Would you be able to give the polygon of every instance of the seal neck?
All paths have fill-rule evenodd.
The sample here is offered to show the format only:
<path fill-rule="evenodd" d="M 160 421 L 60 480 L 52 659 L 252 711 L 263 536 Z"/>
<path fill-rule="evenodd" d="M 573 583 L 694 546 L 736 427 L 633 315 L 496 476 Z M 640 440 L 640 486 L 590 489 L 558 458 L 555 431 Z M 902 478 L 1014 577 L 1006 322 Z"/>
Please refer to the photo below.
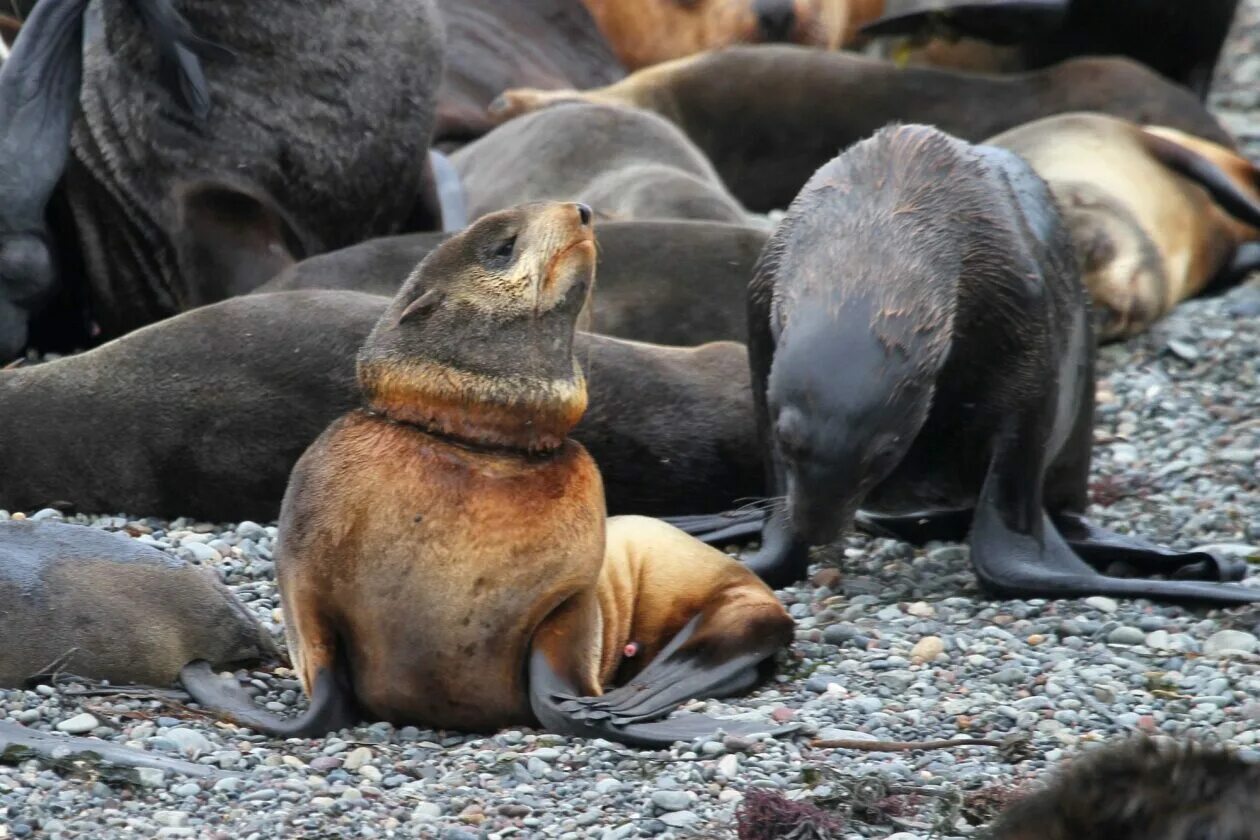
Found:
<path fill-rule="evenodd" d="M 544 453 L 557 450 L 584 413 L 587 403 L 587 388 L 580 368 L 574 360 L 570 378 L 508 377 L 489 375 L 423 360 L 400 362 L 360 361 L 358 368 L 358 379 L 370 410 L 395 421 L 409 424 L 436 435 L 472 445 Z"/>

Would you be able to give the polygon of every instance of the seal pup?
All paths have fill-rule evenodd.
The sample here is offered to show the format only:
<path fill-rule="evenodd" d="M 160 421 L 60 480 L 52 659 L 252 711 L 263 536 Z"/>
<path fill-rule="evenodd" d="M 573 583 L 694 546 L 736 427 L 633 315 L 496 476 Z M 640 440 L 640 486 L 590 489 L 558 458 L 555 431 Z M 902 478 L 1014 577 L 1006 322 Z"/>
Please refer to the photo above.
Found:
<path fill-rule="evenodd" d="M 543 109 L 508 122 L 452 154 L 451 159 L 463 182 L 471 218 L 535 200 L 575 201 L 590 205 L 600 217 L 621 220 L 650 219 L 687 219 L 749 224 L 748 214 L 726 190 L 712 165 L 676 125 L 646 110 L 577 102 Z"/>
<path fill-rule="evenodd" d="M 558 101 L 580 101 L 637 106 L 657 112 L 679 125 L 714 165 L 727 187 L 745 207 L 757 213 L 785 207 L 814 172 L 842 149 L 894 121 L 929 123 L 972 143 L 1035 119 L 1069 111 L 1098 111 L 1142 123 L 1169 126 L 1232 148 L 1233 140 L 1194 95 L 1133 61 L 1117 58 L 1081 58 L 1029 73 L 995 76 L 913 67 L 900 68 L 891 62 L 849 54 L 778 45 L 734 47 L 650 67 L 609 86 L 585 91 L 514 90 L 505 92 L 490 108 L 500 120 Z M 843 103 L 842 107 L 820 107 L 820 103 Z"/>
<path fill-rule="evenodd" d="M 357 356 L 364 406 L 335 421 L 296 464 L 282 507 L 277 567 L 291 657 L 312 703 L 303 717 L 289 722 L 231 702 L 232 687 L 202 669 L 183 680 L 194 697 L 255 728 L 278 735 L 319 734 L 351 724 L 363 715 L 392 722 L 479 731 L 524 724 L 637 744 L 662 745 L 724 729 L 767 732 L 767 726 L 690 715 L 652 724 L 687 697 L 741 692 L 757 681 L 760 667 L 792 638 L 792 621 L 769 589 L 736 562 L 662 522 L 632 517 L 606 520 L 601 476 L 587 450 L 568 436 L 587 406 L 585 378 L 574 354 L 575 323 L 594 280 L 595 248 L 590 207 L 544 202 L 485 217 L 428 256 L 390 305 Z"/>
<path fill-rule="evenodd" d="M 760 227 L 705 222 L 672 220 L 668 221 L 612 221 L 600 223 L 598 267 L 599 289 L 590 301 L 589 326 L 603 335 L 665 345 L 690 346 L 718 341 L 746 341 L 747 329 L 744 292 L 769 231 Z M 393 297 L 415 266 L 448 237 L 427 233 L 380 238 L 304 260 L 257 289 L 258 293 L 302 289 L 349 289 Z"/>
<path fill-rule="evenodd" d="M 830 543 L 864 509 L 863 528 L 913 541 L 967 539 L 973 568 L 985 589 L 1004 597 L 1062 597 L 1093 594 L 1240 603 L 1260 601 L 1260 590 L 1213 582 L 1115 577 L 1095 570 L 1118 562 L 1144 573 L 1239 579 L 1245 571 L 1202 552 L 1178 553 L 1100 529 L 1084 518 L 1092 446 L 1095 346 L 1076 257 L 1050 190 L 1025 161 L 1008 150 L 967 144 L 933 128 L 910 125 L 885 128 L 821 168 L 797 197 L 767 246 L 749 290 L 749 348 L 755 410 L 774 493 L 786 500 L 765 522 L 762 548 L 748 564 L 776 587 L 804 577 L 810 544 Z"/>
<path fill-rule="evenodd" d="M 1015 802 L 1001 814 L 989 831 L 993 840 L 1255 840 L 1260 834 L 1260 797 L 1260 766 L 1224 749 L 1185 743 L 1162 744 L 1147 738 L 1136 738 L 1088 751 L 1057 772 L 1047 787 Z"/>
<path fill-rule="evenodd" d="M 239 297 L 159 322 L 87 352 L 42 364 L 0 371 L 0 509 L 33 510 L 66 501 L 81 510 L 128 511 L 220 521 L 275 518 L 294 462 L 329 423 L 359 404 L 354 356 L 390 299 L 346 291 L 303 291 Z M 602 467 L 608 506 L 613 513 L 674 514 L 728 509 L 739 499 L 765 494 L 751 411 L 746 350 L 741 344 L 721 342 L 692 347 L 669 347 L 580 334 L 576 354 L 586 373 L 591 404 L 574 433 Z"/>
<path fill-rule="evenodd" d="M 913 41 L 942 36 L 971 38 L 1013 48 L 1015 62 L 1024 69 L 1035 69 L 1077 56 L 1118 55 L 1140 61 L 1166 78 L 1193 91 L 1201 101 L 1206 101 L 1215 68 L 1236 12 L 1239 0 L 1212 0 L 1191 4 L 1178 0 L 889 0 L 885 16 L 862 27 L 864 35 L 909 35 Z"/>
<path fill-rule="evenodd" d="M 129 537 L 75 524 L 7 520 L 0 521 L 0 635 L 6 642 L 0 650 L 0 687 L 21 688 L 32 678 L 60 672 L 116 684 L 136 683 L 160 687 L 172 686 L 184 666 L 195 660 L 226 666 L 276 659 L 277 651 L 269 635 L 212 570 L 187 563 Z"/>
<path fill-rule="evenodd" d="M 1241 247 L 1260 239 L 1260 171 L 1249 161 L 1231 150 L 1167 129 L 1145 127 L 1101 114 L 1057 115 L 1010 130 L 985 142 L 1020 154 L 1051 187 L 1080 256 L 1084 278 L 1101 318 L 1099 340 L 1118 340 L 1141 332 L 1183 300 L 1241 279 L 1250 270 L 1260 266 L 1253 250 Z"/>

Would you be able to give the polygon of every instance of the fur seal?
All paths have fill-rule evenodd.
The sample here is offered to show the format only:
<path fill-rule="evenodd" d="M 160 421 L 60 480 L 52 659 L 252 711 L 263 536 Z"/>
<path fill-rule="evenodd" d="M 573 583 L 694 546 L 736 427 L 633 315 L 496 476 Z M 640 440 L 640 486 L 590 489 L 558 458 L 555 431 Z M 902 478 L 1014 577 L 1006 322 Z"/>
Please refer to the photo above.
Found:
<path fill-rule="evenodd" d="M 433 0 L 293 3 L 279 16 L 270 6 L 185 0 L 176 13 L 169 0 L 144 0 L 154 13 L 136 16 L 131 3 L 101 3 L 102 33 L 84 44 L 67 28 L 54 57 L 56 72 L 47 74 L 48 91 L 36 98 L 39 120 L 0 122 L 6 144 L 38 151 L 0 161 L 0 182 L 29 185 L 33 158 L 40 183 L 51 191 L 64 166 L 63 203 L 48 244 L 63 265 L 39 266 L 46 303 L 58 274 L 75 289 L 106 339 L 180 311 L 247 291 L 298 258 L 396 231 L 437 208 L 426 154 L 442 60 L 441 30 Z M 177 87 L 191 117 L 172 107 L 177 100 L 149 80 L 169 75 L 168 65 L 180 67 L 185 83 Z M 84 2 L 46 4 L 62 15 L 77 9 L 74 30 L 81 33 Z M 73 121 L 68 162 L 64 156 L 65 128 Z M 25 142 L 33 124 L 41 132 L 38 143 Z M 24 269 L 39 255 L 22 252 Z M 43 5 L 25 26 L 29 35 Z"/>
<path fill-rule="evenodd" d="M 58 672 L 119 684 L 136 683 L 161 687 L 173 685 L 183 667 L 195 659 L 226 665 L 275 659 L 277 651 L 269 635 L 210 569 L 194 566 L 123 535 L 57 522 L 5 521 L 0 522 L 0 635 L 6 640 L 0 653 L 0 687 L 23 687 L 31 678 Z"/>
<path fill-rule="evenodd" d="M 678 127 L 654 113 L 638 109 L 577 102 L 549 107 L 503 124 L 483 137 L 452 154 L 451 159 L 461 177 L 472 218 L 535 200 L 572 200 L 590 205 L 600 217 L 621 220 L 648 219 L 688 219 L 749 224 L 748 214 L 727 191 L 710 163 Z"/>
<path fill-rule="evenodd" d="M 1107 532 L 1084 519 L 1092 444 L 1095 346 L 1076 257 L 1050 190 L 1025 161 L 1008 150 L 967 144 L 933 128 L 910 125 L 884 129 L 826 164 L 802 190 L 767 246 L 749 290 L 749 348 L 755 410 L 775 494 L 785 498 L 765 524 L 762 548 L 749 564 L 775 586 L 801 579 L 807 569 L 809 545 L 830 542 L 864 509 L 863 527 L 910 541 L 967 539 L 974 571 L 987 590 L 1006 597 L 1061 597 L 1090 594 L 1244 603 L 1260 601 L 1260 589 L 1201 581 L 1111 577 L 1094 569 L 1121 562 L 1139 572 L 1235 579 L 1244 571 L 1201 552 L 1179 553 Z"/>
<path fill-rule="evenodd" d="M 1131 60 L 1112 58 L 1078 58 L 1035 72 L 998 76 L 960 73 L 920 67 L 899 68 L 891 62 L 840 53 L 777 45 L 734 47 L 647 68 L 605 88 L 583 91 L 508 90 L 491 108 L 498 117 L 507 118 L 558 101 L 580 101 L 637 106 L 652 110 L 678 124 L 714 165 L 729 189 L 746 208 L 758 213 L 786 206 L 811 175 L 841 148 L 861 140 L 892 121 L 929 123 L 972 143 L 1035 119 L 1069 111 L 1098 111 L 1141 123 L 1168 126 L 1232 148 L 1230 136 L 1192 94 Z M 843 102 L 845 107 L 820 108 L 826 102 Z"/>
<path fill-rule="evenodd" d="M 786 42 L 835 50 L 854 43 L 860 26 L 875 20 L 883 9 L 883 0 L 684 0 L 643 0 L 634 4 L 620 0 L 583 0 L 624 66 L 631 70 L 740 43 Z"/>
<path fill-rule="evenodd" d="M 600 223 L 598 268 L 599 287 L 591 302 L 589 325 L 603 335 L 656 344 L 687 346 L 719 341 L 746 341 L 747 329 L 744 295 L 755 264 L 770 233 L 763 228 L 693 221 L 617 221 Z M 392 297 L 419 262 L 448 237 L 429 233 L 380 238 L 302 261 L 259 288 L 258 293 L 303 289 L 347 289 Z"/>
<path fill-rule="evenodd" d="M 435 141 L 445 148 L 471 141 L 491 130 L 495 124 L 485 109 L 505 89 L 521 86 L 544 88 L 588 88 L 611 84 L 626 75 L 624 69 L 581 0 L 438 0 L 446 31 L 446 68 L 438 94 Z"/>
<path fill-rule="evenodd" d="M 481 731 L 522 724 L 646 745 L 661 745 L 726 728 L 755 733 L 771 727 L 688 715 L 657 724 L 676 704 L 696 695 L 738 693 L 757 681 L 759 667 L 792 638 L 792 621 L 768 587 L 730 558 L 662 522 L 634 517 L 607 520 L 600 474 L 587 451 L 569 436 L 588 402 L 583 372 L 573 352 L 577 318 L 594 281 L 595 251 L 591 209 L 581 204 L 540 203 L 485 217 L 432 252 L 394 299 L 359 352 L 357 371 L 365 406 L 341 417 L 307 450 L 294 469 L 282 508 L 277 568 L 291 656 L 312 704 L 304 717 L 288 722 L 222 702 L 225 690 L 184 681 L 190 693 L 253 727 L 282 736 L 323 734 L 366 716 L 398 723 Z"/>
<path fill-rule="evenodd" d="M 1057 200 L 1081 259 L 1085 283 L 1103 317 L 1098 333 L 1101 340 L 1120 339 L 1142 331 L 1182 301 L 1208 289 L 1236 281 L 1260 265 L 1254 249 L 1241 248 L 1260 239 L 1260 170 L 1236 152 L 1171 130 L 1141 126 L 1099 114 L 1065 114 L 1033 122 L 988 139 L 987 143 L 1019 153 L 1049 185 Z"/>
<path fill-rule="evenodd" d="M 303 291 L 239 297 L 159 322 L 87 352 L 43 364 L 0 371 L 0 508 L 31 511 L 64 500 L 81 510 L 199 518 L 214 521 L 272 518 L 278 513 L 288 474 L 303 451 L 331 421 L 359 403 L 353 357 L 390 300 L 353 291 Z M 602 466 L 608 503 L 613 513 L 678 514 L 698 506 L 714 513 L 765 491 L 751 414 L 744 346 L 727 341 L 694 348 L 666 347 L 581 334 L 576 353 L 586 372 L 592 402 L 575 434 Z"/>
<path fill-rule="evenodd" d="M 14 358 L 27 344 L 29 322 L 56 297 L 59 270 L 65 261 L 49 223 L 52 200 L 66 165 L 83 69 L 84 18 L 89 0 L 74 0 L 58 3 L 45 3 L 32 10 L 11 53 L 0 66 L 0 143 L 12 151 L 0 162 L 0 182 L 5 186 L 0 212 L 0 361 Z M 175 27 L 182 21 L 165 0 L 143 0 L 126 12 L 136 14 L 149 24 L 141 39 L 154 39 L 158 50 L 179 55 L 183 60 L 166 69 L 170 96 L 192 110 L 206 94 L 197 57 L 186 50 Z"/>
<path fill-rule="evenodd" d="M 1255 840 L 1260 822 L 1260 766 L 1225 750 L 1186 743 L 1161 744 L 1146 738 L 1136 738 L 1088 751 L 1059 771 L 1045 788 L 1013 803 L 1001 814 L 990 830 L 993 840 Z"/>
<path fill-rule="evenodd" d="M 918 39 L 946 34 L 951 38 L 967 37 L 1014 48 L 1006 51 L 1021 69 L 1038 69 L 1077 56 L 1117 55 L 1132 58 L 1156 70 L 1166 78 L 1193 91 L 1201 101 L 1207 98 L 1213 74 L 1236 12 L 1239 0 L 1210 0 L 1192 5 L 1179 0 L 889 0 L 884 17 L 866 24 L 862 31 L 868 35 L 906 35 Z"/>

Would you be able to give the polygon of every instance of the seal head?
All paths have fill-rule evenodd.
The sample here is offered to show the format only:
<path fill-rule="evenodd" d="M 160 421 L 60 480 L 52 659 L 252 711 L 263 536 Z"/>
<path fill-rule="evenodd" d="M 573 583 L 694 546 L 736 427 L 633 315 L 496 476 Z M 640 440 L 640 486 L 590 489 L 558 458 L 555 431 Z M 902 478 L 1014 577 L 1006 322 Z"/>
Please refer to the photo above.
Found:
<path fill-rule="evenodd" d="M 573 353 L 576 318 L 587 302 L 593 283 L 596 257 L 591 208 L 578 204 L 537 203 L 486 216 L 428 256 L 408 279 L 367 340 L 358 357 L 358 379 L 370 411 L 470 445 L 524 450 L 536 453 L 556 451 L 584 412 L 587 399 L 585 380 Z"/>

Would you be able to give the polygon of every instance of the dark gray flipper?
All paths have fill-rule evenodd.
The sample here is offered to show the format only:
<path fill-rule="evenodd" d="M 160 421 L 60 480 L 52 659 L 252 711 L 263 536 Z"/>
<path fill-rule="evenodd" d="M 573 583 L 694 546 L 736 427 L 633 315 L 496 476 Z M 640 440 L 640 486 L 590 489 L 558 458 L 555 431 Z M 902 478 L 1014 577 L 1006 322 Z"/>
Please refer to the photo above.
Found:
<path fill-rule="evenodd" d="M 931 35 L 939 32 L 970 37 L 1002 45 L 1011 45 L 1047 37 L 1059 31 L 1067 20 L 1071 0 L 905 0 L 879 19 L 862 27 L 860 33 L 870 36 L 904 36 Z"/>
<path fill-rule="evenodd" d="M 1260 590 L 1223 583 L 1117 578 L 1100 574 L 1074 552 L 1044 510 L 1042 494 L 1045 469 L 1045 448 L 1038 443 L 1047 439 L 1041 417 L 1025 417 L 999 439 L 979 498 L 970 538 L 971 561 L 980 581 L 987 589 L 1006 597 L 1072 597 L 1101 594 L 1122 597 L 1142 597 L 1167 600 L 1237 604 L 1260 602 Z"/>
<path fill-rule="evenodd" d="M 296 718 L 286 719 L 258 708 L 252 697 L 233 680 L 219 676 L 204 659 L 188 663 L 181 671 L 180 680 L 185 689 L 201 707 L 226 719 L 264 734 L 279 738 L 302 738 L 321 737 L 331 732 L 354 726 L 360 719 L 350 687 L 328 670 L 319 670 L 314 681 L 310 703 L 306 712 Z"/>
<path fill-rule="evenodd" d="M 664 521 L 709 544 L 719 544 L 728 541 L 737 541 L 751 539 L 759 534 L 768 516 L 764 510 L 737 510 L 715 514 L 660 517 Z"/>
<path fill-rule="evenodd" d="M 1215 203 L 1232 216 L 1254 227 L 1260 227 L 1260 202 L 1236 184 L 1221 167 L 1196 151 L 1166 138 L 1146 132 L 1141 135 L 1143 144 L 1150 154 L 1170 169 L 1200 185 L 1209 193 Z"/>
<path fill-rule="evenodd" d="M 1247 575 L 1248 565 L 1242 559 L 1218 557 L 1207 552 L 1182 552 L 1160 546 L 1137 537 L 1118 534 L 1101 528 L 1080 514 L 1060 513 L 1050 517 L 1056 528 L 1076 553 L 1100 571 L 1105 571 L 1114 564 L 1130 567 L 1134 574 L 1149 575 L 1159 574 L 1181 580 L 1240 581 Z"/>
<path fill-rule="evenodd" d="M 713 718 L 688 712 L 667 720 L 658 720 L 686 699 L 729 695 L 745 691 L 758 680 L 757 666 L 782 646 L 780 639 L 766 639 L 766 650 L 756 649 L 711 661 L 686 648 L 702 619 L 697 615 L 644 670 L 625 686 L 600 697 L 577 697 L 578 687 L 555 672 L 544 653 L 535 648 L 530 657 L 530 682 L 531 706 L 542 724 L 550 730 L 583 737 L 598 737 L 636 746 L 666 747 L 676 742 L 715 737 L 719 732 L 743 736 L 762 734 L 779 735 L 794 731 L 797 727 Z"/>

